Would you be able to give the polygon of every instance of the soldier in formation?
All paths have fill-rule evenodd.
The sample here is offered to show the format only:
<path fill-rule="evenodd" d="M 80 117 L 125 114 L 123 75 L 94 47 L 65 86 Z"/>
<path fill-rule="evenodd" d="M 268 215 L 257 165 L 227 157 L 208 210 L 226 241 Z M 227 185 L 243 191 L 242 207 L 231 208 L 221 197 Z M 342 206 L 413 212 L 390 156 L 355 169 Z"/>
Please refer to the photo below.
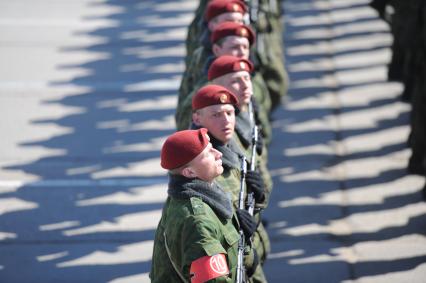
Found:
<path fill-rule="evenodd" d="M 288 86 L 287 74 L 283 64 L 281 11 L 278 0 L 201 0 L 188 30 L 186 49 L 185 70 L 179 90 L 178 103 L 175 118 L 178 131 L 167 139 L 162 148 L 161 163 L 164 168 L 169 170 L 169 183 L 168 196 L 155 237 L 151 275 L 152 282 L 268 282 L 262 268 L 270 249 L 270 241 L 260 214 L 267 208 L 273 184 L 267 166 L 267 148 L 272 138 L 270 115 L 280 104 Z"/>
<path fill-rule="evenodd" d="M 161 151 L 161 166 L 169 171 L 168 197 L 164 206 L 161 218 L 156 231 L 150 276 L 152 282 L 191 282 L 195 283 L 210 282 L 236 282 L 238 262 L 238 245 L 240 237 L 239 228 L 248 239 L 252 235 L 256 225 L 249 219 L 238 219 L 232 206 L 232 199 L 214 179 L 223 173 L 221 153 L 213 148 L 205 127 L 197 130 L 186 130 L 175 133 L 166 140 Z M 247 270 L 256 268 L 253 251 L 246 253 L 244 263 L 248 266 Z"/>
<path fill-rule="evenodd" d="M 249 160 L 247 165 L 251 165 L 249 157 L 239 145 L 238 138 L 234 133 L 236 118 L 235 111 L 239 112 L 237 97 L 227 89 L 219 85 L 212 84 L 201 88 L 195 95 L 192 102 L 193 116 L 193 128 L 205 127 L 209 132 L 213 147 L 222 153 L 224 172 L 217 179 L 218 183 L 224 188 L 224 190 L 231 193 L 234 209 L 243 221 L 249 220 L 255 222 L 256 230 L 248 243 L 253 251 L 257 261 L 258 259 L 262 265 L 270 249 L 269 239 L 265 229 L 261 222 L 260 211 L 264 208 L 269 197 L 269 192 L 265 190 L 264 182 L 261 174 L 257 170 L 250 169 L 245 172 L 241 172 L 241 169 L 244 165 L 245 160 Z M 247 210 L 239 208 L 240 189 L 242 185 L 247 188 L 244 198 L 247 198 L 247 193 L 253 193 L 253 211 L 250 216 Z M 262 267 L 260 264 L 256 270 L 250 270 L 246 273 L 251 282 L 266 282 Z"/>
<path fill-rule="evenodd" d="M 282 97 L 286 94 L 288 86 L 288 77 L 284 65 L 284 59 L 282 45 L 282 29 L 281 12 L 279 1 L 271 0 L 252 0 L 248 1 L 236 0 L 217 0 L 205 1 L 201 0 L 194 19 L 190 24 L 186 44 L 187 53 L 185 63 L 185 70 L 181 86 L 179 92 L 176 121 L 179 129 L 181 129 L 179 111 L 182 106 L 185 97 L 194 90 L 186 85 L 188 74 L 194 73 L 191 67 L 194 54 L 197 54 L 196 50 L 201 47 L 208 50 L 212 48 L 211 35 L 220 23 L 233 21 L 239 23 L 243 20 L 245 25 L 250 25 L 257 37 L 256 43 L 251 45 L 251 60 L 255 67 L 256 71 L 262 78 L 262 85 L 266 90 L 260 92 L 263 98 L 258 101 L 263 107 L 268 116 L 280 105 Z M 196 85 L 198 81 L 192 81 L 190 86 Z M 208 60 L 203 63 L 209 64 Z M 206 65 L 204 69 L 209 68 Z"/>
<path fill-rule="evenodd" d="M 404 84 L 404 90 L 402 96 L 403 101 L 410 103 L 412 107 L 410 118 L 411 132 L 409 137 L 408 144 L 412 151 L 408 166 L 408 173 L 426 176 L 426 87 L 425 83 L 426 77 L 426 2 L 423 0 L 413 0 L 409 1 L 399 0 L 375 0 L 371 2 L 371 6 L 376 9 L 381 17 L 388 22 L 389 22 L 394 39 L 392 47 L 392 57 L 388 71 L 388 79 L 394 81 L 398 81 Z M 426 201 L 426 182 L 423 191 L 423 196 Z"/>

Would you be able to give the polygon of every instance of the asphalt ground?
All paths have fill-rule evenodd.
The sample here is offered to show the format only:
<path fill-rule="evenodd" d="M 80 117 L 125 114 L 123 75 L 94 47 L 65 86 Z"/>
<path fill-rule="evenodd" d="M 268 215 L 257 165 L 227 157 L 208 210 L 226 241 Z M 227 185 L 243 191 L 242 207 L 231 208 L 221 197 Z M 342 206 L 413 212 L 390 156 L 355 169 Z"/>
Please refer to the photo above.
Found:
<path fill-rule="evenodd" d="M 159 151 L 164 140 L 173 131 L 177 89 L 183 69 L 184 40 L 197 0 L 96 1 L 92 0 L 54 1 L 0 1 L 0 283 L 73 282 L 148 282 L 154 233 L 166 195 L 167 175 L 159 164 Z M 401 84 L 386 81 L 386 66 L 390 59 L 391 36 L 388 28 L 367 5 L 368 0 L 285 0 L 285 58 L 291 81 L 291 87 L 283 105 L 273 115 L 274 138 L 270 148 L 269 165 L 275 184 L 270 207 L 264 212 L 272 245 L 272 252 L 264 267 L 269 282 L 387 282 L 424 282 L 426 275 L 426 205 L 420 196 L 424 178 L 405 173 L 410 152 L 406 146 L 409 130 L 410 106 L 400 101 Z"/>

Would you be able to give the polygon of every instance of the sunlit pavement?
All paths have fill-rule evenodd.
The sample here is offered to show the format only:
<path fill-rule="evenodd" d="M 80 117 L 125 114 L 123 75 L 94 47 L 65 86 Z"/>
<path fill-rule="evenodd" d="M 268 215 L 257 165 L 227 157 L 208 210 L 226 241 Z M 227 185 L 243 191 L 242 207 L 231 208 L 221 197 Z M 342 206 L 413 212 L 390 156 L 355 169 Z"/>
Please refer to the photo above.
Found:
<path fill-rule="evenodd" d="M 164 140 L 174 129 L 173 115 L 176 103 L 176 92 L 183 69 L 184 40 L 197 0 L 163 1 L 37 1 L 0 1 L 0 131 L 0 282 L 148 282 L 154 232 L 166 194 L 167 176 L 159 165 L 159 151 Z M 399 101 L 402 85 L 386 82 L 386 65 L 390 57 L 389 46 L 392 40 L 387 27 L 367 5 L 367 0 L 287 0 L 285 4 L 286 18 L 286 62 L 292 82 L 286 104 L 274 114 L 274 139 L 270 149 L 270 168 L 276 186 L 266 213 L 273 251 L 264 267 L 270 282 L 423 282 L 426 275 L 426 206 L 419 195 L 425 179 L 406 174 L 409 106 Z"/>

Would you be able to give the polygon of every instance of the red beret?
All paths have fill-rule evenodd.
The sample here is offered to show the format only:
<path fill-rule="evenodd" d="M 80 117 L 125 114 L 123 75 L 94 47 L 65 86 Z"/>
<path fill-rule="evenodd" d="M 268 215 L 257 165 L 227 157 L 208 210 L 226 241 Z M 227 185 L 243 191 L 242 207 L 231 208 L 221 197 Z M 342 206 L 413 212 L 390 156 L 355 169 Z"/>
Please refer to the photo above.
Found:
<path fill-rule="evenodd" d="M 238 100 L 234 94 L 224 87 L 217 85 L 208 85 L 199 89 L 192 99 L 192 110 L 196 110 L 201 109 L 208 106 L 220 104 L 231 104 L 237 107 L 238 103 Z"/>
<path fill-rule="evenodd" d="M 212 43 L 214 43 L 223 38 L 227 36 L 235 36 L 244 37 L 248 39 L 251 45 L 253 44 L 255 39 L 255 35 L 252 29 L 248 26 L 239 23 L 231 22 L 223 22 L 214 30 L 210 38 Z"/>
<path fill-rule="evenodd" d="M 212 0 L 207 6 L 204 16 L 207 23 L 208 22 L 215 17 L 221 14 L 226 13 L 238 12 L 243 14 L 246 13 L 247 9 L 245 3 L 240 0 Z"/>
<path fill-rule="evenodd" d="M 172 170 L 180 167 L 190 162 L 196 157 L 205 149 L 209 142 L 209 138 L 207 134 L 207 129 L 202 128 L 197 130 L 185 130 L 176 132 L 167 138 L 162 148 L 161 153 L 161 166 L 165 169 Z"/>
<path fill-rule="evenodd" d="M 208 71 L 208 80 L 210 81 L 216 78 L 229 73 L 242 71 L 246 71 L 250 73 L 253 71 L 253 64 L 249 60 L 243 59 L 233 56 L 228 55 L 224 55 L 215 59 L 211 64 Z"/>

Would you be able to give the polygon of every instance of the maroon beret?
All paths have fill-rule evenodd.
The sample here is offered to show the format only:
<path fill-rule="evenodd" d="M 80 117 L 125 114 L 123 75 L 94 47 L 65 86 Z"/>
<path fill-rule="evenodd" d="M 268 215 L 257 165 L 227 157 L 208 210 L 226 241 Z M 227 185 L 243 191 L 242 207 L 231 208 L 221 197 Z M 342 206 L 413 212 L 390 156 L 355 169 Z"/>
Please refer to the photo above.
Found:
<path fill-rule="evenodd" d="M 244 14 L 247 10 L 246 6 L 243 1 L 239 0 L 211 0 L 207 6 L 204 16 L 204 17 L 207 23 L 208 22 L 215 17 L 221 14 L 227 13 L 238 12 Z"/>
<path fill-rule="evenodd" d="M 235 36 L 244 37 L 248 39 L 251 45 L 253 44 L 255 39 L 255 35 L 253 31 L 250 27 L 243 24 L 232 22 L 222 22 L 213 32 L 210 38 L 212 43 L 214 43 L 223 38 L 227 36 Z"/>
<path fill-rule="evenodd" d="M 253 64 L 249 60 L 243 59 L 233 56 L 228 55 L 224 55 L 215 59 L 211 64 L 208 70 L 208 80 L 210 81 L 216 78 L 229 73 L 242 71 L 246 71 L 250 73 L 253 71 Z"/>
<path fill-rule="evenodd" d="M 234 94 L 224 87 L 217 85 L 208 85 L 199 89 L 193 97 L 192 100 L 192 110 L 194 111 L 208 106 L 220 104 L 231 104 L 237 107 L 238 103 L 238 100 Z"/>
<path fill-rule="evenodd" d="M 207 134 L 207 129 L 202 128 L 197 130 L 185 130 L 176 132 L 167 138 L 162 148 L 161 153 L 161 166 L 165 169 L 172 170 L 180 167 L 190 162 L 196 157 L 205 149 L 209 142 L 209 138 Z"/>

